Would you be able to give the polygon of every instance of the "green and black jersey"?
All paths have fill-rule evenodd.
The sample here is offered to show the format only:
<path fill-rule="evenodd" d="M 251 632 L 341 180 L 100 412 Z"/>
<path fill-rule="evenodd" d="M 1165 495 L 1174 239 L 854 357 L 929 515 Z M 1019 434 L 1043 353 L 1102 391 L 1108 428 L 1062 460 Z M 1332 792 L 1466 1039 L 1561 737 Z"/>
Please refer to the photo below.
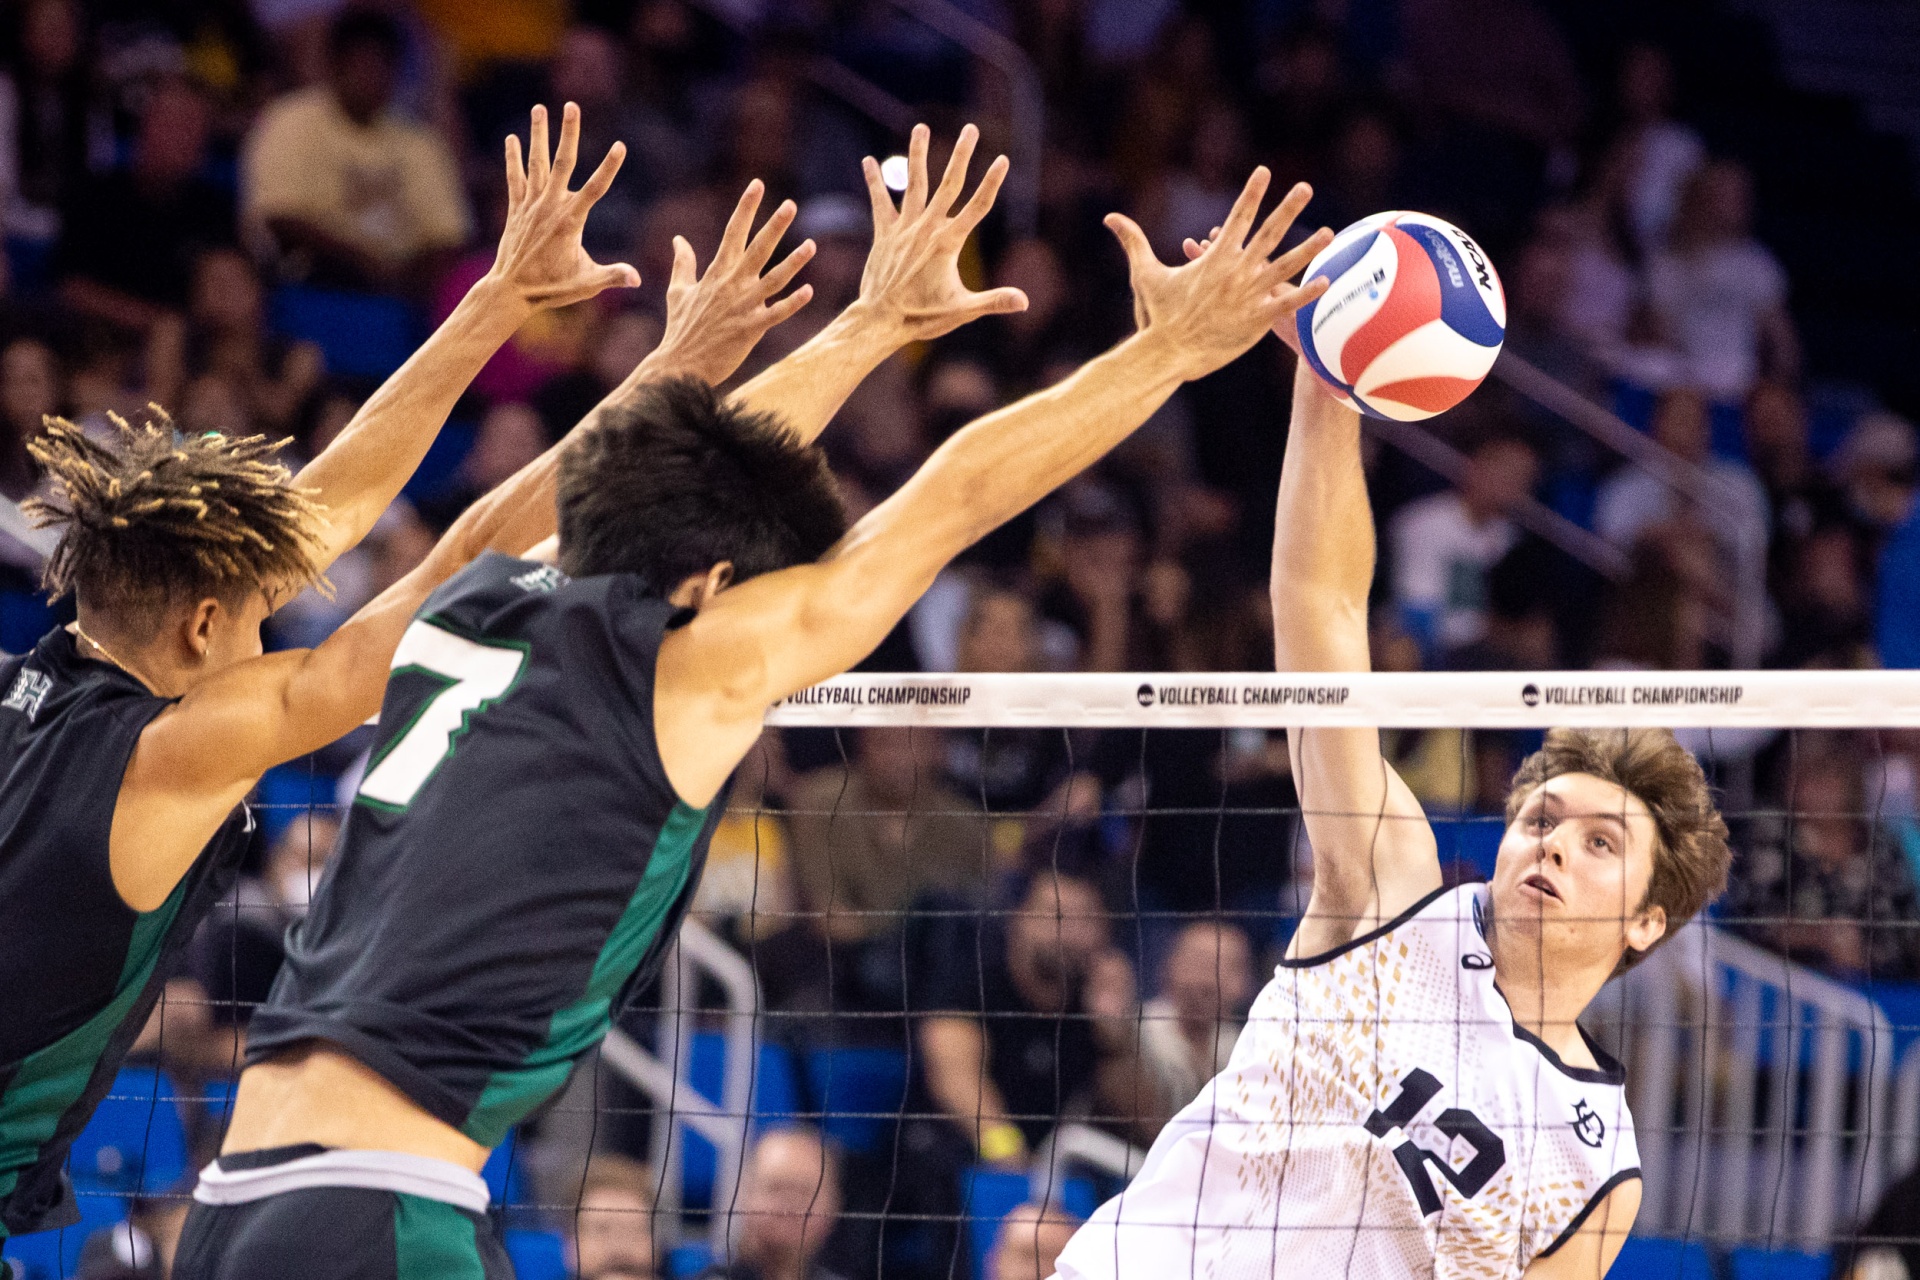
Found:
<path fill-rule="evenodd" d="M 72 635 L 55 629 L 26 654 L 0 664 L 0 976 L 0 1237 L 72 1224 L 78 1218 L 63 1168 L 69 1146 L 110 1086 L 149 1013 L 177 954 L 236 873 L 252 822 L 244 807 L 235 810 L 161 908 L 143 914 L 125 904 L 112 882 L 108 842 L 119 789 L 140 732 L 170 703 L 115 666 L 79 657 Z"/>
<path fill-rule="evenodd" d="M 435 591 L 407 632 L 394 658 L 372 756 L 334 857 L 303 921 L 290 932 L 287 962 L 249 1030 L 248 1061 L 257 1063 L 303 1040 L 335 1043 L 392 1082 L 425 1110 L 489 1147 L 563 1086 L 576 1060 L 600 1040 L 628 996 L 655 968 L 692 897 L 725 796 L 700 809 L 681 802 L 664 773 L 652 730 L 655 663 L 662 636 L 689 617 L 631 574 L 569 579 L 551 567 L 490 553 Z"/>

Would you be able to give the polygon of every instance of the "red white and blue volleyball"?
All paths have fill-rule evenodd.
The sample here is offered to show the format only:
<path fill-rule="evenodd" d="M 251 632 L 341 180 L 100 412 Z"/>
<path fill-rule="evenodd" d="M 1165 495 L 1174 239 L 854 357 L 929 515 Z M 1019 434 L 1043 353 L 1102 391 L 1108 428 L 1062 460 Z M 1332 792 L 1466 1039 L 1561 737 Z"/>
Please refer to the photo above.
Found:
<path fill-rule="evenodd" d="M 1456 406 L 1485 379 L 1504 341 L 1506 306 L 1502 284 L 1489 258 L 1473 239 L 1447 221 L 1418 212 L 1394 211 L 1372 215 L 1346 228 L 1306 267 L 1305 280 L 1328 277 L 1328 292 L 1296 313 L 1301 350 L 1313 369 L 1346 402 L 1370 416 L 1405 421 L 1424 419 Z"/>

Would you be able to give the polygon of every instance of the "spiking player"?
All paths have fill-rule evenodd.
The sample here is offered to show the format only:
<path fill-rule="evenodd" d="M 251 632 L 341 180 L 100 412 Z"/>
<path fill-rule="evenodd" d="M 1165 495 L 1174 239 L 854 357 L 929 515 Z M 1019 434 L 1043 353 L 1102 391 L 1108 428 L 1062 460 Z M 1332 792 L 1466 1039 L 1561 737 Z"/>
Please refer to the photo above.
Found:
<path fill-rule="evenodd" d="M 670 940 L 689 899 L 732 772 L 760 735 L 765 711 L 781 698 L 846 669 L 878 644 L 954 555 L 1115 446 L 1184 382 L 1226 364 L 1318 291 L 1287 284 L 1328 236 L 1271 259 L 1309 192 L 1299 186 L 1256 228 L 1267 175 L 1257 170 L 1212 251 L 1179 270 L 1155 262 L 1139 228 L 1115 216 L 1140 303 L 1141 331 L 1057 385 L 956 433 L 903 488 L 847 531 L 814 440 L 841 399 L 889 350 L 1025 302 L 1017 292 L 967 293 L 956 270 L 961 247 L 988 210 L 1007 168 L 1000 158 L 956 214 L 977 132 L 967 127 L 937 188 L 929 189 L 926 129 L 912 133 L 908 187 L 897 210 L 872 159 L 866 162 L 875 234 L 858 301 L 794 359 L 814 408 L 761 415 L 752 383 L 724 405 L 700 385 L 673 383 L 606 410 L 563 454 L 557 565 L 487 556 L 433 595 L 397 653 L 375 753 L 334 858 L 267 1005 L 256 1014 L 224 1154 L 203 1172 L 174 1273 L 179 1280 L 392 1275 L 428 1258 L 447 1275 L 509 1274 L 485 1216 L 487 1189 L 476 1173 L 504 1132 L 554 1094 Z"/>
<path fill-rule="evenodd" d="M 1264 1277 L 1601 1279 L 1625 1240 L 1641 1198 L 1622 1068 L 1576 1022 L 1600 988 L 1686 922 L 1723 887 L 1729 861 L 1725 830 L 1698 764 L 1665 730 L 1554 731 L 1515 776 L 1493 882 L 1445 889 L 1434 835 L 1416 799 L 1382 755 L 1376 729 L 1289 730 L 1293 769 L 1313 853 L 1312 898 L 1283 962 L 1256 1002 L 1227 1068 L 1161 1132 L 1135 1182 L 1095 1214 L 1059 1259 L 1060 1280 Z M 1279 497 L 1271 585 L 1279 670 L 1318 672 L 1368 671 L 1367 603 L 1374 562 L 1373 524 L 1361 465 L 1359 415 L 1338 403 L 1300 361 Z"/>
<path fill-rule="evenodd" d="M 42 513 L 66 526 L 45 575 L 53 594 L 76 593 L 79 622 L 47 634 L 30 654 L 0 663 L 0 1079 L 0 1239 L 77 1220 L 63 1161 L 149 1014 L 173 956 L 236 872 L 252 821 L 242 802 L 264 771 L 334 740 L 377 710 L 389 659 L 416 607 L 431 589 L 488 546 L 521 549 L 553 527 L 553 456 L 538 461 L 462 515 L 419 569 L 366 606 L 318 648 L 261 655 L 261 621 L 362 537 L 402 488 L 469 380 L 531 313 L 639 282 L 631 266 L 595 264 L 579 246 L 584 221 L 622 163 L 618 144 L 580 191 L 567 190 L 577 152 L 579 113 L 570 103 L 550 156 L 545 108 L 535 108 L 524 168 L 517 138 L 507 141 L 509 214 L 494 266 L 418 353 L 371 398 L 334 444 L 292 479 L 263 440 L 176 433 L 163 416 L 102 443 L 61 422 L 32 447 L 55 485 Z M 764 306 L 810 256 L 804 247 L 762 280 L 758 274 L 794 211 L 785 206 L 754 250 L 715 264 L 696 288 L 688 261 L 678 262 L 666 340 L 634 377 L 728 376 L 766 329 L 806 302 L 805 290 Z M 741 202 L 747 219 L 760 199 L 757 185 Z"/>

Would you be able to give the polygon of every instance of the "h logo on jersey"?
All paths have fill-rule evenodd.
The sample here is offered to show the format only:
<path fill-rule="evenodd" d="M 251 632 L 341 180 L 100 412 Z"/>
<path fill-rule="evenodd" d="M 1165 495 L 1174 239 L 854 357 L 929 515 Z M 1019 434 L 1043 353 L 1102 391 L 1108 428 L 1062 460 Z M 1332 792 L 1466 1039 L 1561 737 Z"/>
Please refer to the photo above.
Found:
<path fill-rule="evenodd" d="M 1571 1124 L 1576 1137 L 1584 1144 L 1593 1149 L 1599 1149 L 1602 1145 L 1606 1131 L 1606 1127 L 1602 1119 L 1588 1104 L 1584 1098 L 1575 1102 L 1575 1114 Z"/>
<path fill-rule="evenodd" d="M 30 722 L 34 720 L 52 686 L 50 677 L 39 671 L 23 666 L 17 678 L 4 700 L 0 702 L 0 707 L 25 713 Z"/>

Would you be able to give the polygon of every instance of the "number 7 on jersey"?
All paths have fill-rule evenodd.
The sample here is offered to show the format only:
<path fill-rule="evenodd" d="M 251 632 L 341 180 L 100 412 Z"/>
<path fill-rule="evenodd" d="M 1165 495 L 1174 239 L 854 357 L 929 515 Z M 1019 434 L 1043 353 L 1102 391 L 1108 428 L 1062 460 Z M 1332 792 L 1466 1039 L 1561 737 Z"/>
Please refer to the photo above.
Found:
<path fill-rule="evenodd" d="M 392 673 L 411 668 L 445 683 L 414 711 L 412 718 L 371 762 L 359 790 L 358 799 L 385 808 L 404 809 L 438 768 L 454 752 L 456 738 L 467 729 L 470 720 L 511 691 L 525 664 L 527 654 L 522 647 L 480 643 L 419 619 L 410 625 L 393 657 Z"/>

